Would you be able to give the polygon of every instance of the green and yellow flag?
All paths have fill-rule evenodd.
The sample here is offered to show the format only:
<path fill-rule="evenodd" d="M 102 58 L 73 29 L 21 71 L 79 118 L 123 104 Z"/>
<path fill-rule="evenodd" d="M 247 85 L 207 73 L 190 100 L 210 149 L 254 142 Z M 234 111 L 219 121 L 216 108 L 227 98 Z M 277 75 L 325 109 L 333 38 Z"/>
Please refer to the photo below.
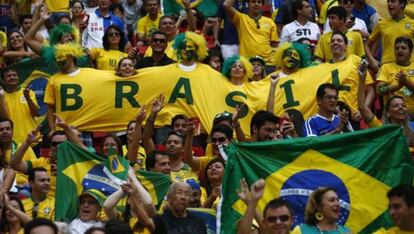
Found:
<path fill-rule="evenodd" d="M 353 233 L 370 233 L 384 226 L 389 226 L 391 222 L 387 211 L 388 203 L 386 196 L 387 191 L 394 186 L 404 183 L 412 185 L 414 172 L 414 165 L 409 153 L 405 138 L 400 127 L 395 126 L 384 126 L 379 128 L 337 135 L 255 143 L 240 143 L 232 144 L 227 148 L 228 160 L 223 181 L 223 199 L 221 209 L 221 222 L 220 229 L 221 233 L 235 233 L 236 223 L 244 213 L 246 206 L 238 197 L 236 192 L 240 187 L 240 180 L 244 177 L 249 185 L 264 177 L 266 185 L 263 198 L 258 202 L 258 208 L 262 211 L 267 203 L 273 199 L 280 197 L 290 202 L 293 206 L 295 226 L 304 222 L 304 208 L 311 192 L 319 187 L 329 186 L 335 188 L 340 199 L 341 213 L 338 223 L 349 227 Z"/>
<path fill-rule="evenodd" d="M 126 179 L 129 166 L 129 161 L 115 154 L 111 154 L 107 159 L 90 152 L 86 151 L 79 147 L 69 142 L 63 142 L 58 149 L 58 169 L 56 187 L 56 204 L 55 219 L 61 221 L 70 221 L 78 216 L 79 206 L 79 195 L 84 191 L 89 190 L 94 190 L 98 191 L 104 196 L 102 200 L 117 190 Z M 170 181 L 169 177 L 163 174 L 158 173 L 144 172 L 138 171 L 137 177 L 150 194 L 155 205 L 167 194 Z"/>

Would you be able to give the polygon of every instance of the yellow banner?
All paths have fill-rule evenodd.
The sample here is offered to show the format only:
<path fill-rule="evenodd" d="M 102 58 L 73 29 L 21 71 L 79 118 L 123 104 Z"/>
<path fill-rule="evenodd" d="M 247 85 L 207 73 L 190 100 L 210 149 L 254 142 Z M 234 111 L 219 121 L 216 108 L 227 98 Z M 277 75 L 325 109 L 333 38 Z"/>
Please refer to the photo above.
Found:
<path fill-rule="evenodd" d="M 45 93 L 45 102 L 56 106 L 56 113 L 71 125 L 77 126 L 80 130 L 95 131 L 112 131 L 125 130 L 128 122 L 133 119 L 142 105 L 148 105 L 148 111 L 150 111 L 152 100 L 161 94 L 165 95 L 165 102 L 164 107 L 157 117 L 156 126 L 169 125 L 172 117 L 179 113 L 191 117 L 200 117 L 203 132 L 210 132 L 214 116 L 225 111 L 233 113 L 236 104 L 247 103 L 248 111 L 242 113 L 241 124 L 246 134 L 250 133 L 249 125 L 251 117 L 257 110 L 265 109 L 269 88 L 269 79 L 240 86 L 232 85 L 226 77 L 204 64 L 197 64 L 196 69 L 190 72 L 183 71 L 175 64 L 166 66 L 150 68 L 139 70 L 137 75 L 126 78 L 117 77 L 112 71 L 104 71 L 81 67 L 79 75 L 72 76 L 57 74 L 50 79 Z M 346 95 L 352 97 L 356 104 L 356 91 L 357 85 L 349 86 L 356 81 L 350 79 L 356 71 L 357 65 L 360 59 L 356 56 L 350 56 L 347 60 L 336 64 L 324 64 L 314 67 L 303 69 L 292 75 L 281 79 L 276 90 L 275 107 L 275 113 L 280 116 L 285 110 L 293 108 L 303 112 L 305 119 L 317 112 L 316 99 L 316 90 L 321 83 L 330 82 L 340 87 L 342 96 Z"/>

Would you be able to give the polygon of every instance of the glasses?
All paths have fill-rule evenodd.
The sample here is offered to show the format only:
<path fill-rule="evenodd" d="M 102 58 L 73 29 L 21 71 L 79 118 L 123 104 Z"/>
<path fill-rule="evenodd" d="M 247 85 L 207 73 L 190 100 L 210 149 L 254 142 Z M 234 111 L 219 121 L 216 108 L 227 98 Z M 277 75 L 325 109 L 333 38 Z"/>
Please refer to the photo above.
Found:
<path fill-rule="evenodd" d="M 153 38 L 152 41 L 152 42 L 157 43 L 164 43 L 167 41 L 164 39 Z"/>
<path fill-rule="evenodd" d="M 55 147 L 62 143 L 64 141 L 59 142 L 53 141 L 49 144 L 54 147 Z"/>
<path fill-rule="evenodd" d="M 110 32 L 109 31 L 108 36 L 116 37 L 120 36 L 120 33 L 118 32 Z"/>
<path fill-rule="evenodd" d="M 330 95 L 326 95 L 322 97 L 326 98 L 324 99 L 333 100 L 331 99 L 335 100 L 338 100 L 338 96 Z"/>
<path fill-rule="evenodd" d="M 344 4 L 349 4 L 347 3 L 353 4 L 354 2 L 354 0 L 342 0 L 343 5 Z"/>
<path fill-rule="evenodd" d="M 271 223 L 275 223 L 278 221 L 276 220 L 280 220 L 280 222 L 284 222 L 288 221 L 290 217 L 288 216 L 290 215 L 282 215 L 280 216 L 271 216 L 266 218 L 267 222 Z"/>
<path fill-rule="evenodd" d="M 211 138 L 211 142 L 214 143 L 218 142 L 221 143 L 225 142 L 226 140 L 226 138 L 224 137 L 220 137 L 216 138 Z"/>
<path fill-rule="evenodd" d="M 32 213 L 32 218 L 35 219 L 38 217 L 39 204 L 38 203 L 34 203 Z"/>

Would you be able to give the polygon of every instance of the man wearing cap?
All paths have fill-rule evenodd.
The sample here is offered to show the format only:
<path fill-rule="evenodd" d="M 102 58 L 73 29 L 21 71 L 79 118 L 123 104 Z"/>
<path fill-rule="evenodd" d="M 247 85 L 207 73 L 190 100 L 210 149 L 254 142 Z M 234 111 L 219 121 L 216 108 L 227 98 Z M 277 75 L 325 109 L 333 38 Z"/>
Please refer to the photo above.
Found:
<path fill-rule="evenodd" d="M 73 220 L 69 225 L 68 232 L 74 234 L 82 234 L 88 229 L 92 227 L 104 227 L 104 223 L 100 221 L 98 214 L 101 209 L 103 202 L 104 195 L 98 190 L 94 189 L 90 189 L 81 194 L 79 197 L 80 204 L 79 217 Z"/>
<path fill-rule="evenodd" d="M 258 56 L 256 56 L 249 59 L 250 62 L 253 66 L 253 77 L 250 78 L 252 82 L 253 81 L 259 81 L 266 77 L 265 64 L 266 66 L 265 62 L 262 57 Z"/>

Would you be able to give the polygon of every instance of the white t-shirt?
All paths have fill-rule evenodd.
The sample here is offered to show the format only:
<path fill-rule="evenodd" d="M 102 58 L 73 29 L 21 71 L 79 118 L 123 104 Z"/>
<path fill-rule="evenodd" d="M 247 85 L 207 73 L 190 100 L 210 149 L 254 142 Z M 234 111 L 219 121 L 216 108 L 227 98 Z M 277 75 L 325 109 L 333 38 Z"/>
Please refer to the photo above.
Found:
<path fill-rule="evenodd" d="M 284 43 L 285 42 L 294 42 L 302 38 L 307 38 L 311 40 L 312 44 L 316 45 L 321 35 L 320 29 L 319 28 L 317 24 L 309 21 L 304 25 L 302 25 L 297 21 L 296 20 L 284 26 L 281 33 L 280 44 Z"/>
<path fill-rule="evenodd" d="M 355 23 L 351 29 L 348 30 L 359 30 L 363 31 L 368 32 L 368 30 L 365 21 L 364 21 L 361 19 L 356 17 L 355 19 Z M 329 24 L 329 19 L 327 19 L 324 25 L 324 28 L 323 33 L 329 32 L 332 31 Z"/>
<path fill-rule="evenodd" d="M 104 227 L 104 223 L 103 223 L 99 221 L 94 221 L 84 222 L 79 219 L 81 218 L 76 218 L 69 224 L 69 228 L 68 229 L 70 234 L 82 234 L 88 229 L 92 227 Z"/>

